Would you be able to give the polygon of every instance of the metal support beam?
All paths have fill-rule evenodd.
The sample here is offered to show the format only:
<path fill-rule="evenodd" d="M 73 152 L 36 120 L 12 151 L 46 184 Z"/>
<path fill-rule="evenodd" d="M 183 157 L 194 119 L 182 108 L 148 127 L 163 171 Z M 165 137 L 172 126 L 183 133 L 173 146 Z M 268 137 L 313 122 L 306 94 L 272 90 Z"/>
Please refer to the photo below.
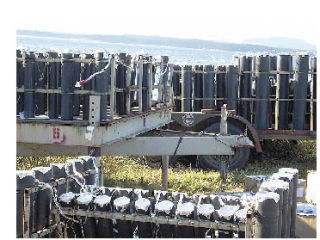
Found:
<path fill-rule="evenodd" d="M 180 136 L 141 137 L 137 137 L 106 145 L 101 145 L 101 156 L 114 155 L 152 156 L 173 155 L 176 149 L 176 147 L 179 143 L 179 147 L 176 152 L 176 155 L 234 155 L 234 148 L 249 147 L 255 147 L 248 137 L 236 135 L 224 136 L 220 135 L 212 136 L 204 135 L 206 136 L 184 136 L 181 141 Z M 61 155 L 88 155 L 88 148 L 85 146 L 67 146 L 51 144 L 37 144 L 17 143 L 17 155 L 26 156 L 45 156 L 52 155 L 56 156 Z"/>
<path fill-rule="evenodd" d="M 143 114 L 137 115 L 127 118 L 122 118 L 112 122 L 104 126 L 84 126 L 60 124 L 47 124 L 48 122 L 17 121 L 17 142 L 43 144 L 50 144 L 76 146 L 99 146 L 104 144 L 108 144 L 128 138 L 133 137 L 137 135 L 162 126 L 172 121 L 171 118 L 171 109 L 159 109 Z"/>
<path fill-rule="evenodd" d="M 169 156 L 167 155 L 163 155 L 162 158 L 162 186 L 164 190 L 167 190 L 168 188 L 168 172 L 169 160 Z"/>

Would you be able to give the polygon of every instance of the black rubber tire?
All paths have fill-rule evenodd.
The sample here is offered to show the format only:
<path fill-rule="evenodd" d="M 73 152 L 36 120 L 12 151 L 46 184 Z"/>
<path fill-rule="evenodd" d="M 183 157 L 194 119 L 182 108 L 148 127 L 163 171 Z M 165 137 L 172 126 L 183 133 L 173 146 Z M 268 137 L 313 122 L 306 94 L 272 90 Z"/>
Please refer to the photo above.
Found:
<path fill-rule="evenodd" d="M 180 158 L 181 157 L 177 155 L 175 156 L 169 156 L 169 165 L 174 167 L 176 165 Z"/>
<path fill-rule="evenodd" d="M 229 169 L 243 168 L 246 164 L 250 157 L 250 149 L 248 148 L 239 148 L 235 149 L 235 154 L 230 162 Z M 205 169 L 210 169 L 219 170 L 220 166 L 219 165 L 218 160 L 214 160 L 213 157 L 214 157 L 218 159 L 220 157 L 218 156 L 209 156 L 207 155 L 203 156 L 199 156 L 199 165 Z M 237 134 L 235 135 L 243 134 L 243 130 L 242 130 L 238 127 L 228 122 L 228 133 L 231 134 Z M 205 132 L 212 133 L 219 133 L 220 129 L 220 122 L 216 122 L 210 126 L 206 129 L 205 128 Z"/>

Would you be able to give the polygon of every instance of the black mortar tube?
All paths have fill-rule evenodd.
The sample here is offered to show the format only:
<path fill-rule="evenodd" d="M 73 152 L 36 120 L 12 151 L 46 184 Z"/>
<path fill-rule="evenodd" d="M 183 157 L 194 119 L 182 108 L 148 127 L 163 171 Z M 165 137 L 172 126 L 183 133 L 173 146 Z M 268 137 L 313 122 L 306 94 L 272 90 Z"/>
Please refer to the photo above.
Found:
<path fill-rule="evenodd" d="M 62 66 L 62 70 L 61 75 L 62 73 L 61 90 L 61 119 L 64 120 L 72 120 L 73 118 L 73 101 L 74 79 L 74 64 L 71 60 L 73 56 L 72 55 L 71 53 L 63 53 L 62 56 L 61 62 Z"/>
<path fill-rule="evenodd" d="M 279 94 L 279 99 L 289 99 L 289 83 L 290 75 L 285 73 L 279 73 L 278 76 L 277 87 L 277 91 Z M 284 130 L 288 129 L 288 102 L 286 101 L 279 101 L 279 106 L 278 125 L 278 129 L 280 130 Z M 279 58 L 277 69 L 279 72 L 284 71 L 290 71 L 292 63 L 292 59 L 290 55 L 280 55 Z"/>
<path fill-rule="evenodd" d="M 251 73 L 250 73 L 252 66 L 252 57 L 242 56 L 241 55 L 239 63 L 240 75 L 240 79 L 239 88 L 240 98 L 252 98 L 252 84 Z M 240 109 L 239 114 L 250 122 L 251 122 L 251 114 L 250 101 L 242 100 L 241 99 L 240 105 Z"/>
<path fill-rule="evenodd" d="M 213 99 L 215 95 L 215 81 L 214 76 L 215 78 L 214 71 L 214 65 L 204 65 L 203 82 L 203 98 L 213 98 L 210 100 L 203 100 L 203 108 L 206 109 L 214 109 L 216 108 L 214 99 Z"/>
<path fill-rule="evenodd" d="M 34 93 L 35 85 L 34 68 L 35 60 L 35 56 L 33 52 L 28 53 L 24 51 L 22 57 L 23 55 L 23 60 L 24 80 L 24 117 L 27 118 L 34 118 L 35 114 L 35 104 L 34 99 L 35 95 Z"/>
<path fill-rule="evenodd" d="M 269 102 L 270 92 L 269 69 L 269 56 L 257 56 L 256 59 L 256 77 L 257 75 L 256 84 L 256 98 L 257 100 L 255 106 L 256 106 L 255 111 L 255 127 L 258 129 L 268 129 L 269 125 Z"/>
<path fill-rule="evenodd" d="M 192 99 L 191 101 L 192 93 L 192 83 L 191 74 L 192 66 L 190 65 L 184 65 L 186 66 L 182 66 L 182 84 L 181 88 L 182 88 L 181 96 L 182 102 L 182 112 L 191 112 L 191 107 Z M 188 99 L 185 99 L 186 98 Z"/>
<path fill-rule="evenodd" d="M 309 56 L 307 55 L 298 55 L 296 61 L 296 73 L 295 75 L 296 79 L 296 83 L 294 91 L 293 122 L 293 129 L 296 130 L 304 130 L 305 128 L 306 109 L 307 103 L 306 99 L 307 97 L 308 80 L 309 62 Z"/>
<path fill-rule="evenodd" d="M 229 109 L 236 110 L 234 111 L 238 112 L 238 106 L 237 108 L 238 102 L 237 104 L 238 96 L 238 84 L 239 86 L 238 79 L 238 67 L 231 65 L 230 64 L 227 68 L 226 80 L 227 94 L 227 108 Z"/>

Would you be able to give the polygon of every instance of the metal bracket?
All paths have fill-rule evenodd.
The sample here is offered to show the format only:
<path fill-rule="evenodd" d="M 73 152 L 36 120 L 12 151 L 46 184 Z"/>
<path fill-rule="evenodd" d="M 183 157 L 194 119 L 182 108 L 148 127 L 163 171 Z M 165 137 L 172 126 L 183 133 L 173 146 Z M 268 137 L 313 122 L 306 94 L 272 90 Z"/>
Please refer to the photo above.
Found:
<path fill-rule="evenodd" d="M 228 116 L 227 106 L 225 103 L 221 108 L 221 115 L 220 130 L 220 134 L 223 135 L 227 135 L 227 114 Z"/>
<path fill-rule="evenodd" d="M 89 98 L 90 106 L 89 104 L 90 109 L 89 114 L 89 125 L 96 126 L 97 126 L 100 121 L 100 96 L 96 96 L 92 95 Z"/>

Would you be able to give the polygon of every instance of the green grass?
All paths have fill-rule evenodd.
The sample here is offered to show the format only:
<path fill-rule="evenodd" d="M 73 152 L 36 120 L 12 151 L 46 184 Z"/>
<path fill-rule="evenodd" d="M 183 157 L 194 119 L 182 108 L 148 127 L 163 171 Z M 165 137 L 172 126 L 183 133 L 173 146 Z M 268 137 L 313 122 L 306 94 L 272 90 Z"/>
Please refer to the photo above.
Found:
<path fill-rule="evenodd" d="M 226 188 L 227 191 L 238 191 L 242 190 L 245 175 L 268 174 L 276 172 L 282 167 L 291 167 L 299 169 L 299 178 L 306 178 L 308 170 L 316 170 L 316 141 L 297 141 L 297 143 L 286 141 L 267 141 L 263 144 L 264 154 L 253 153 L 250 160 L 244 169 L 240 170 L 235 170 L 228 173 L 228 178 Z M 161 189 L 161 179 L 160 158 L 140 157 L 125 157 L 120 156 L 116 157 L 101 157 L 101 163 L 103 168 L 105 177 L 105 185 L 110 187 L 114 186 L 150 189 Z M 174 191 L 185 192 L 189 194 L 198 193 L 207 193 L 217 191 L 221 181 L 219 176 L 219 172 L 212 171 L 208 171 L 198 168 L 193 168 L 187 165 L 181 165 L 177 167 L 169 169 L 169 191 Z M 38 166 L 48 166 L 52 162 L 62 162 L 71 157 L 49 157 L 45 158 L 27 157 L 17 157 L 17 169 L 28 169 Z"/>

